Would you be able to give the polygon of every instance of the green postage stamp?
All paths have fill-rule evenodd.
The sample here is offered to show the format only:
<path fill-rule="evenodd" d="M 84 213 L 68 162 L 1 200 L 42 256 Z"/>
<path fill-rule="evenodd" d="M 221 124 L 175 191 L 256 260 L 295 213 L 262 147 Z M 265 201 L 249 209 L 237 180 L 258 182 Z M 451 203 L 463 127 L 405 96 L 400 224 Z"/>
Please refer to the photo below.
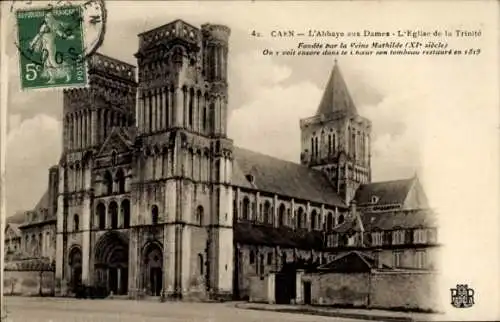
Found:
<path fill-rule="evenodd" d="M 78 87 L 87 85 L 87 69 L 85 57 L 84 32 L 81 6 L 67 6 L 56 8 L 34 8 L 27 10 L 16 11 L 16 17 L 18 28 L 18 38 L 20 81 L 22 89 L 32 89 L 62 87 Z"/>

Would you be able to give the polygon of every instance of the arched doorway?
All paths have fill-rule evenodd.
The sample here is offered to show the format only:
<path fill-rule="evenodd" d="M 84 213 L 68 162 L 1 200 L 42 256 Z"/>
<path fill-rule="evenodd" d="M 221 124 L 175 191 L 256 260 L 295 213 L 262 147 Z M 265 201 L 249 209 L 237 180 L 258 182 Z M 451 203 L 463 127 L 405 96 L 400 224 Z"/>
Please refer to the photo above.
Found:
<path fill-rule="evenodd" d="M 70 251 L 69 256 L 70 278 L 70 286 L 73 291 L 76 291 L 77 287 L 79 287 L 82 283 L 82 255 L 81 251 L 79 247 L 73 247 Z"/>
<path fill-rule="evenodd" d="M 98 285 L 106 289 L 108 294 L 111 292 L 116 295 L 120 295 L 127 294 L 128 290 L 128 241 L 125 236 L 117 232 L 108 232 L 99 239 L 96 245 L 95 252 L 95 269 L 97 285 Z"/>
<path fill-rule="evenodd" d="M 152 242 L 147 244 L 143 251 L 143 285 L 146 290 L 148 295 L 155 296 L 160 296 L 163 286 L 163 255 L 161 246 L 157 242 Z"/>

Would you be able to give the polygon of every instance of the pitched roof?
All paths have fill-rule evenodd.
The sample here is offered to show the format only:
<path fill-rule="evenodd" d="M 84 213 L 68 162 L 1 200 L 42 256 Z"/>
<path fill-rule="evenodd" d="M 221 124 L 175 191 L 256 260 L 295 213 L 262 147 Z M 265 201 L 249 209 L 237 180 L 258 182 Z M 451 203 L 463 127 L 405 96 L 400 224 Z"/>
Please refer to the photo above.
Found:
<path fill-rule="evenodd" d="M 99 150 L 98 155 L 104 154 L 113 150 L 117 150 L 119 152 L 129 151 L 133 146 L 136 134 L 136 130 L 135 127 L 113 127 L 110 133 Z"/>
<path fill-rule="evenodd" d="M 318 267 L 318 270 L 325 271 L 330 271 L 350 273 L 363 272 L 367 272 L 374 268 L 378 268 L 375 258 L 365 253 L 357 251 L 348 251 L 350 252 L 341 253 L 331 261 Z M 383 264 L 383 268 L 391 268 L 388 266 Z"/>
<path fill-rule="evenodd" d="M 379 206 L 384 205 L 403 204 L 414 182 L 415 178 L 406 179 L 389 181 L 370 183 L 361 185 L 356 192 L 355 199 L 358 206 L 368 205 Z M 376 197 L 378 199 L 376 202 L 372 202 L 372 197 Z"/>
<path fill-rule="evenodd" d="M 348 115 L 357 115 L 357 110 L 343 77 L 339 67 L 337 63 L 335 63 L 330 75 L 317 111 L 315 115 L 326 115 L 334 112 L 341 111 L 347 112 Z"/>
<path fill-rule="evenodd" d="M 432 228 L 437 227 L 437 216 L 431 209 L 421 209 L 420 210 L 402 211 L 397 211 L 385 213 L 375 212 L 377 213 L 366 213 L 362 215 L 363 223 L 366 230 L 372 231 L 377 229 L 384 230 L 388 230 L 400 228 L 405 229 L 410 229 L 422 227 L 423 228 Z"/>
<path fill-rule="evenodd" d="M 43 209 L 47 209 L 49 206 L 49 197 L 48 190 L 46 190 L 36 205 L 33 210 L 36 211 Z"/>
<path fill-rule="evenodd" d="M 6 218 L 6 223 L 11 223 L 20 224 L 24 222 L 25 220 L 25 211 L 19 211 Z"/>
<path fill-rule="evenodd" d="M 437 216 L 431 209 L 419 209 L 417 210 L 401 210 L 382 212 L 371 212 L 361 213 L 360 216 L 365 231 L 384 230 L 406 229 L 425 228 L 432 228 L 437 227 Z M 354 220 L 347 220 L 342 224 L 333 228 L 334 232 L 340 233 L 344 233 L 351 230 L 356 231 L 360 231 L 358 223 Z"/>
<path fill-rule="evenodd" d="M 247 244 L 268 245 L 304 249 L 321 249 L 323 246 L 323 235 L 320 231 L 293 230 L 287 227 L 280 227 L 276 228 L 268 225 L 259 225 L 243 222 L 234 224 L 234 238 L 236 243 Z"/>
<path fill-rule="evenodd" d="M 347 207 L 341 199 L 336 192 L 335 188 L 323 172 L 295 163 L 283 160 L 242 148 L 234 147 L 234 155 L 232 184 L 240 187 L 258 189 L 258 190 L 304 200 L 343 207 Z M 253 177 L 252 182 L 247 178 L 248 174 Z"/>

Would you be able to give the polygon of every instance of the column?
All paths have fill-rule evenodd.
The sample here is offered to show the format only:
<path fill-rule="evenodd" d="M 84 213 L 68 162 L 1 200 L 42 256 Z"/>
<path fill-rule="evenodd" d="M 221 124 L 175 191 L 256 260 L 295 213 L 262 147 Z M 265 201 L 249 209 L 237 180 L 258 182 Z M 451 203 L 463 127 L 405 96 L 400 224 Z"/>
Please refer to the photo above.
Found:
<path fill-rule="evenodd" d="M 295 226 L 295 220 L 296 222 L 295 213 L 295 202 L 293 198 L 291 201 L 291 209 L 290 214 L 291 212 L 291 218 L 287 218 L 287 219 L 288 225 L 289 227 L 294 228 Z M 288 222 L 290 219 L 291 221 L 292 222 Z"/>
<path fill-rule="evenodd" d="M 214 121 L 213 126 L 213 130 L 215 134 L 219 134 L 220 114 L 220 102 L 219 95 L 217 95 L 214 99 L 214 113 L 213 117 Z"/>
<path fill-rule="evenodd" d="M 176 88 L 174 94 L 174 102 L 175 100 L 174 111 L 175 115 L 174 120 L 174 126 L 178 127 L 182 127 L 183 123 L 184 124 L 183 120 L 184 116 L 184 112 L 183 93 L 182 88 Z"/>
<path fill-rule="evenodd" d="M 195 132 L 199 132 L 199 92 L 195 92 L 193 108 L 193 129 Z"/>
<path fill-rule="evenodd" d="M 71 117 L 72 121 L 71 120 L 72 126 L 72 149 L 76 149 L 77 145 L 77 122 L 76 113 L 72 113 Z"/>
<path fill-rule="evenodd" d="M 91 119 L 90 124 L 91 142 L 91 146 L 93 146 L 97 145 L 97 125 L 98 127 L 97 120 L 97 112 L 94 108 L 92 111 L 91 109 L 90 121 Z"/>
<path fill-rule="evenodd" d="M 146 133 L 150 132 L 150 106 L 149 93 L 145 93 L 144 98 L 144 123 L 143 121 L 144 127 L 144 132 Z"/>
<path fill-rule="evenodd" d="M 203 109 L 205 104 L 204 100 L 204 96 L 202 92 L 198 100 L 198 128 L 200 133 L 203 133 L 203 127 L 204 125 L 202 124 L 203 116 Z"/>
<path fill-rule="evenodd" d="M 138 124 L 139 132 L 144 132 L 144 98 L 142 94 L 142 90 L 139 91 L 138 108 L 137 116 L 138 120 Z"/>
<path fill-rule="evenodd" d="M 82 147 L 87 147 L 88 143 L 88 138 L 89 134 L 88 127 L 89 124 L 88 119 L 88 115 L 87 111 L 83 111 L 82 113 L 82 117 L 83 131 L 82 129 L 83 134 Z"/>
<path fill-rule="evenodd" d="M 191 226 L 187 225 L 181 227 L 181 238 L 182 242 L 181 249 L 181 274 L 182 282 L 181 280 L 182 289 L 182 293 L 185 294 L 189 292 L 190 285 L 191 269 Z"/>
<path fill-rule="evenodd" d="M 156 132 L 158 128 L 157 125 L 157 112 L 158 108 L 157 103 L 157 94 L 156 90 L 153 90 L 151 94 L 152 105 L 151 106 L 152 112 L 151 110 L 152 116 L 151 120 L 152 120 L 151 128 L 151 132 Z"/>
<path fill-rule="evenodd" d="M 170 124 L 169 125 L 170 119 L 170 100 L 171 100 L 170 96 L 170 92 L 168 87 L 165 87 L 164 90 L 164 94 L 163 98 L 164 102 L 163 101 L 164 111 L 163 115 L 164 119 L 164 125 L 165 129 L 169 128 Z"/>
<path fill-rule="evenodd" d="M 56 261 L 55 282 L 57 290 L 55 291 L 59 294 L 64 294 L 65 292 L 63 280 L 64 276 L 63 267 L 64 269 L 64 241 L 63 237 L 64 231 L 64 201 L 62 193 L 64 193 L 64 188 L 65 168 L 59 165 L 59 176 L 58 189 L 59 195 L 57 199 L 58 206 L 56 216 Z"/>
<path fill-rule="evenodd" d="M 175 99 L 176 101 L 174 91 L 171 89 L 169 89 L 168 93 L 169 93 L 168 97 L 169 97 L 168 113 L 169 117 L 169 127 L 174 126 L 175 126 L 176 123 L 175 118 Z"/>
<path fill-rule="evenodd" d="M 78 149 L 81 149 L 83 145 L 82 143 L 83 135 L 83 119 L 81 111 L 80 113 L 79 111 L 77 115 L 78 123 Z"/>
<path fill-rule="evenodd" d="M 160 88 L 158 91 L 159 108 L 158 111 L 159 116 L 158 117 L 159 127 L 158 125 L 159 130 L 164 130 L 165 128 L 165 98 L 164 100 L 165 93 L 164 88 Z"/>
<path fill-rule="evenodd" d="M 189 115 L 187 110 L 188 108 L 189 91 L 185 88 L 182 89 L 183 97 L 182 103 L 183 113 L 183 123 L 184 128 L 187 128 L 188 126 L 188 119 Z"/>
<path fill-rule="evenodd" d="M 90 208 L 91 206 L 90 197 L 86 191 L 85 196 L 83 201 L 82 218 L 81 222 L 82 234 L 82 279 L 83 285 L 91 285 L 90 277 L 91 275 L 90 265 L 89 265 L 91 253 L 90 248 L 90 220 L 91 222 L 90 213 L 91 213 Z M 87 181 L 85 189 L 87 189 L 90 185 Z"/>
<path fill-rule="evenodd" d="M 212 52 L 214 59 L 214 75 L 213 75 L 215 79 L 218 79 L 219 77 L 219 61 L 218 52 L 218 48 L 217 46 L 213 46 L 212 48 Z"/>
<path fill-rule="evenodd" d="M 135 299 L 137 297 L 140 285 L 138 282 L 141 275 L 140 265 L 143 263 L 140 259 L 140 256 L 138 256 L 138 234 L 137 229 L 133 228 L 129 230 L 130 237 L 129 238 L 129 251 L 128 274 L 128 294 L 129 298 Z"/>

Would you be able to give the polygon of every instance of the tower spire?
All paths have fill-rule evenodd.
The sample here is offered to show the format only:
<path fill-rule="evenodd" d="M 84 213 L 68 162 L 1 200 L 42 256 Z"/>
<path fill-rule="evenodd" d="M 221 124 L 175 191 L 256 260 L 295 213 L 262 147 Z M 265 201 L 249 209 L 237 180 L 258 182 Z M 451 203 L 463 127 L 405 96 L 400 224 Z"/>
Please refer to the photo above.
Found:
<path fill-rule="evenodd" d="M 357 115 L 358 113 L 348 89 L 343 77 L 336 57 L 334 60 L 334 65 L 330 75 L 317 111 L 316 115 L 324 114 L 325 115 L 339 111 L 343 111 L 350 115 Z"/>

